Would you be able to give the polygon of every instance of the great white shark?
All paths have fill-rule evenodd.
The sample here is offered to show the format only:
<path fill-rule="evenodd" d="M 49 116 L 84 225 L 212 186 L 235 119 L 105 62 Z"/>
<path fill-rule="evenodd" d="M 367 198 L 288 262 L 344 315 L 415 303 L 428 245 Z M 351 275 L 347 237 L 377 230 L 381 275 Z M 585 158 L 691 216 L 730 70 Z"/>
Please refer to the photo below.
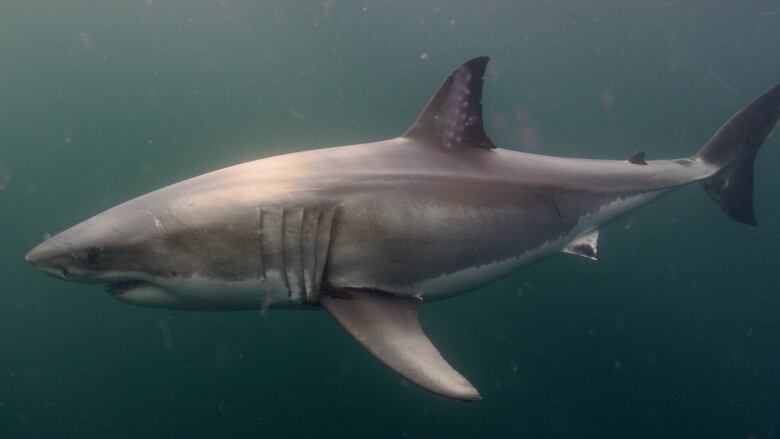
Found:
<path fill-rule="evenodd" d="M 694 156 L 671 160 L 645 160 L 643 152 L 624 160 L 596 160 L 545 156 L 497 148 L 484 132 L 481 104 L 483 79 L 488 57 L 478 57 L 463 64 L 447 78 L 406 133 L 389 140 L 291 153 L 236 165 L 177 183 L 115 206 L 41 243 L 26 255 L 26 260 L 43 272 L 69 281 L 106 284 L 112 297 L 131 304 L 174 309 L 216 311 L 280 308 L 323 308 L 374 355 L 405 378 L 438 395 L 461 400 L 480 400 L 480 393 L 443 358 L 421 329 L 417 316 L 421 304 L 458 295 L 485 286 L 535 261 L 564 252 L 596 260 L 599 229 L 609 222 L 690 183 L 699 182 L 725 214 L 742 223 L 757 224 L 752 204 L 753 164 L 757 151 L 780 118 L 780 84 L 774 86 L 728 120 Z"/>

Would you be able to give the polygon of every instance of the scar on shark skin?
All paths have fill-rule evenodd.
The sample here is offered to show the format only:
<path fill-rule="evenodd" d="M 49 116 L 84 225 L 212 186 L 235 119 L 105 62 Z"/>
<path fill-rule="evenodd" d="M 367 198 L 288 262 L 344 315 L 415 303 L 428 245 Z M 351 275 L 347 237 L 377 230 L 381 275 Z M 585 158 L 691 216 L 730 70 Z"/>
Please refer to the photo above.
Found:
<path fill-rule="evenodd" d="M 153 220 L 155 227 L 158 231 L 159 235 L 159 239 L 164 239 L 163 235 L 166 231 L 165 227 L 162 221 L 156 216 L 154 214 L 151 210 L 145 209 L 140 209 L 140 210 L 149 215 L 150 215 Z"/>

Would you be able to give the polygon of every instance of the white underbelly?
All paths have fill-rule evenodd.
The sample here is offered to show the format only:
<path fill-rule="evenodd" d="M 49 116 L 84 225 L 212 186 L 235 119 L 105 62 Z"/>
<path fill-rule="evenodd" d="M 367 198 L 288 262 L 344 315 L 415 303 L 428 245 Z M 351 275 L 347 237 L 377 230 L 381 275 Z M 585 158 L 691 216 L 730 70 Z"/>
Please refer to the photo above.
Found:
<path fill-rule="evenodd" d="M 569 244 L 583 236 L 591 233 L 603 225 L 626 213 L 652 201 L 663 195 L 666 191 L 654 191 L 618 199 L 578 219 L 575 227 L 567 234 L 549 240 L 537 247 L 507 259 L 495 261 L 482 265 L 469 267 L 461 270 L 431 278 L 402 289 L 398 294 L 410 295 L 425 300 L 439 300 L 480 288 L 496 281 L 530 264 L 549 256 L 562 252 Z"/>
<path fill-rule="evenodd" d="M 549 241 L 534 249 L 517 256 L 503 260 L 491 262 L 483 265 L 470 267 L 454 272 L 441 275 L 418 283 L 401 292 L 401 294 L 410 295 L 429 301 L 443 299 L 468 292 L 490 284 L 532 263 L 561 251 L 569 239 L 562 238 L 555 240 Z"/>
<path fill-rule="evenodd" d="M 174 309 L 212 311 L 239 310 L 264 310 L 277 307 L 294 307 L 303 305 L 302 298 L 292 299 L 286 283 L 280 274 L 272 271 L 267 273 L 265 279 L 258 278 L 238 281 L 231 281 L 194 277 L 159 280 L 150 280 L 134 288 L 114 296 L 117 300 L 137 305 Z"/>

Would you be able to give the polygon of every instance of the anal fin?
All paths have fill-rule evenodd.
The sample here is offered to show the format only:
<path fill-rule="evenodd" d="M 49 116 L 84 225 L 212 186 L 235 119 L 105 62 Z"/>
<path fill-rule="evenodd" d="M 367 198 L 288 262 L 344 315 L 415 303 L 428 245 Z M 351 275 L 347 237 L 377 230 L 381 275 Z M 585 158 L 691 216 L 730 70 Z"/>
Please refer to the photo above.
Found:
<path fill-rule="evenodd" d="M 408 380 L 434 393 L 458 400 L 471 401 L 481 399 L 479 393 L 466 379 L 450 366 L 423 332 L 417 317 L 421 301 L 415 298 L 394 296 L 386 293 L 356 289 L 339 289 L 332 292 L 324 291 L 320 298 L 320 304 L 354 337 L 376 357 Z"/>
<path fill-rule="evenodd" d="M 598 230 L 595 230 L 584 235 L 579 236 L 567 245 L 563 250 L 563 252 L 580 256 L 593 260 L 598 260 L 598 249 L 597 245 L 598 241 Z"/>

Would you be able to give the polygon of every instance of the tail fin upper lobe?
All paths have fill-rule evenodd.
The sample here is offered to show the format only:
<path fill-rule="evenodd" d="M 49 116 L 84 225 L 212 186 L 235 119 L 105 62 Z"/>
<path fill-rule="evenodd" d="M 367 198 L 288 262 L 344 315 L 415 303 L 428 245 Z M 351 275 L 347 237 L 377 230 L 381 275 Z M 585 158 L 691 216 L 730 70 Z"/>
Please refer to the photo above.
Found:
<path fill-rule="evenodd" d="M 702 181 L 705 190 L 721 209 L 734 220 L 751 225 L 757 224 L 756 217 L 753 208 L 753 166 L 756 155 L 760 147 L 773 130 L 780 116 L 780 84 L 777 84 L 730 118 L 701 149 L 694 158 L 718 167 L 718 171 L 710 177 Z"/>

